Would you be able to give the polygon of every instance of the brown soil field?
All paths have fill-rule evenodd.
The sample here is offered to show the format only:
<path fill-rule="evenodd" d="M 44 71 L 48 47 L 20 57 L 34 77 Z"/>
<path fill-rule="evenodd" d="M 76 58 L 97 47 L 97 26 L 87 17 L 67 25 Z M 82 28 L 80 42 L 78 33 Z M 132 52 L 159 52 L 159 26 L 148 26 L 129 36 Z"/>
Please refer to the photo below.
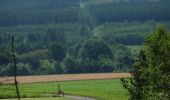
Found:
<path fill-rule="evenodd" d="M 107 79 L 113 79 L 127 77 L 131 77 L 131 74 L 129 73 L 97 73 L 93 74 L 71 74 L 55 75 L 48 75 L 32 76 L 17 76 L 17 79 L 18 83 L 33 83 L 48 82 L 53 82 L 68 81 L 86 80 L 92 80 Z M 3 84 L 9 84 L 14 83 L 14 78 L 12 77 L 0 77 L 0 83 Z"/>

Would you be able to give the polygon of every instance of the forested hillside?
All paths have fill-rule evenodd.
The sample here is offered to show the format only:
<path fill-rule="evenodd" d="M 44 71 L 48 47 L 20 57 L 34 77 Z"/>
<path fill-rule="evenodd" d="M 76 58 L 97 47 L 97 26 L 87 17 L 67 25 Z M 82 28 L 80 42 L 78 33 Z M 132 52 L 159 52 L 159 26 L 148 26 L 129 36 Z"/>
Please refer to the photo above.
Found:
<path fill-rule="evenodd" d="M 133 63 L 135 55 L 143 42 L 144 36 L 152 32 L 155 28 L 156 24 L 164 24 L 170 30 L 170 8 L 169 10 L 170 0 L 98 0 L 0 0 L 0 75 L 12 75 L 13 68 L 11 56 L 11 36 L 14 35 L 15 39 L 15 45 L 17 60 L 18 75 L 43 74 L 70 73 L 109 72 L 128 71 L 131 67 Z"/>

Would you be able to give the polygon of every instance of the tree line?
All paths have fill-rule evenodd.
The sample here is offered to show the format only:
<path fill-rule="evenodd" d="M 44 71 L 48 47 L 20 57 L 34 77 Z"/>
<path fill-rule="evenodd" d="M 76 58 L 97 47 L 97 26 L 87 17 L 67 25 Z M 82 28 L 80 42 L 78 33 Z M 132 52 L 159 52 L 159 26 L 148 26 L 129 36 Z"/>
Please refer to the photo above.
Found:
<path fill-rule="evenodd" d="M 47 49 L 38 49 L 33 51 L 29 51 L 23 52 L 25 50 L 21 48 L 18 49 L 23 51 L 22 52 L 21 54 L 18 50 L 16 55 L 17 59 L 18 75 L 42 74 L 49 74 L 74 73 L 78 73 L 103 72 L 124 71 L 122 70 L 127 71 L 133 63 L 133 59 L 131 54 L 129 50 L 124 46 L 119 44 L 109 45 L 104 41 L 100 39 L 92 38 L 90 38 L 82 43 L 78 43 L 71 45 L 68 47 L 58 42 L 50 42 Z M 0 69 L 1 75 L 13 75 L 13 64 L 11 63 L 10 56 L 10 49 L 9 52 L 4 50 L 5 51 L 1 51 L 1 65 Z"/>
<path fill-rule="evenodd" d="M 155 22 L 151 21 L 143 24 L 139 23 L 108 23 L 101 25 L 97 27 L 92 31 L 89 26 L 78 24 L 69 23 L 65 24 L 59 24 L 37 25 L 25 25 L 13 27 L 1 27 L 0 30 L 1 35 L 0 36 L 0 48 L 1 46 L 0 53 L 0 67 L 1 75 L 12 75 L 12 71 L 13 71 L 12 67 L 11 58 L 11 34 L 15 35 L 15 45 L 17 62 L 18 70 L 18 75 L 44 74 L 69 73 L 76 73 L 109 72 L 115 72 L 126 71 L 130 70 L 135 58 L 136 54 L 127 47 L 134 45 L 141 45 L 143 42 L 143 36 L 148 35 L 147 32 L 151 32 L 154 28 Z M 146 32 L 147 34 L 140 34 Z M 140 33 L 137 32 L 140 30 Z"/>

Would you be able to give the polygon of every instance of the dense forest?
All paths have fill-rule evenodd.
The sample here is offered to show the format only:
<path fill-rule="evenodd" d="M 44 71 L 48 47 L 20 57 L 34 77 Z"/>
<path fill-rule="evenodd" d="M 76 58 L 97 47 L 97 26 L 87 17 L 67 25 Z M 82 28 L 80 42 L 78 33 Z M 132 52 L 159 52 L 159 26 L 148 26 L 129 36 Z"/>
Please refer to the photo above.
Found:
<path fill-rule="evenodd" d="M 140 49 L 140 45 L 143 44 L 144 37 L 150 33 L 155 29 L 156 24 L 165 24 L 168 30 L 170 29 L 170 8 L 169 10 L 170 0 L 101 0 L 98 2 L 95 0 L 0 0 L 0 76 L 13 75 L 13 66 L 11 56 L 11 36 L 15 36 L 15 46 L 17 61 L 18 75 L 47 74 L 76 73 L 85 73 L 112 72 L 129 71 L 134 61 L 136 53 Z"/>

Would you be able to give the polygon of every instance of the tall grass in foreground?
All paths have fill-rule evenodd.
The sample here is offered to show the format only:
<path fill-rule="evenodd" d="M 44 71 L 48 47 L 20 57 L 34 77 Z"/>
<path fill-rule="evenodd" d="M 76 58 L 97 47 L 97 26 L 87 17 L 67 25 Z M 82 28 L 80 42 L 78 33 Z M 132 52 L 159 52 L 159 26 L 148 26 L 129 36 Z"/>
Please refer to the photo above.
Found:
<path fill-rule="evenodd" d="M 100 100 L 127 100 L 128 96 L 122 86 L 121 83 L 120 79 L 109 79 L 107 80 L 94 80 L 76 81 L 59 82 L 41 83 L 24 84 L 20 84 L 20 88 L 21 96 L 24 97 L 40 97 L 49 96 L 46 94 L 51 93 L 56 93 L 58 90 L 58 84 L 62 85 L 61 86 L 61 90 L 68 94 L 72 94 L 86 96 L 92 97 L 96 98 Z M 3 97 L 12 97 L 16 96 L 14 91 L 12 90 L 10 90 L 2 91 L 6 88 L 14 89 L 14 86 L 10 85 L 3 85 L 2 87 L 1 85 L 0 95 L 1 99 Z"/>

